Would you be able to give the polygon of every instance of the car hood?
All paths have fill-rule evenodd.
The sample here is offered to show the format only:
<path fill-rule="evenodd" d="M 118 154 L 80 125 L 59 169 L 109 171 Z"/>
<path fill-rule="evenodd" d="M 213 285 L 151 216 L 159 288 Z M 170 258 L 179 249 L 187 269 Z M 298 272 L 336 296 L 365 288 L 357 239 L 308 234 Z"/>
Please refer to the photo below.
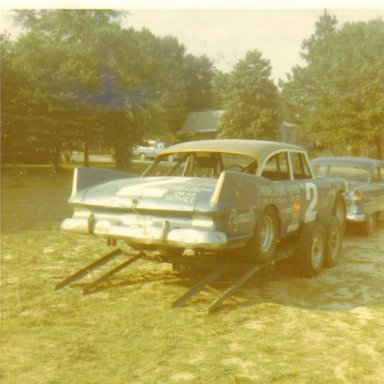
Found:
<path fill-rule="evenodd" d="M 81 205 L 98 207 L 102 208 L 152 210 L 192 211 L 198 207 L 202 208 L 208 204 L 217 184 L 217 180 L 208 178 L 166 177 L 147 177 L 143 178 L 132 178 L 112 181 L 82 190 L 78 192 L 70 198 L 69 203 L 76 205 Z"/>

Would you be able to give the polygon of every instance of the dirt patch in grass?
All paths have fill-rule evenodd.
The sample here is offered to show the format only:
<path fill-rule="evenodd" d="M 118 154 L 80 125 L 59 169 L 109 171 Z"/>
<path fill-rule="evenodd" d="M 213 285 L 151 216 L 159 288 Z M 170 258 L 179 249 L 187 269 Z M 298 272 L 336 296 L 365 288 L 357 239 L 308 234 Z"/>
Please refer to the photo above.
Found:
<path fill-rule="evenodd" d="M 384 360 L 384 293 L 382 286 L 384 271 L 384 226 L 369 239 L 351 234 L 346 235 L 342 259 L 336 267 L 324 270 L 316 279 L 299 278 L 290 262 L 281 263 L 271 272 L 255 277 L 213 315 L 206 315 L 206 308 L 218 291 L 230 286 L 231 278 L 225 277 L 195 298 L 189 305 L 178 309 L 171 309 L 169 304 L 197 281 L 197 276 L 181 276 L 173 272 L 169 266 L 141 261 L 116 275 L 91 294 L 82 296 L 81 290 L 97 273 L 60 291 L 55 291 L 54 286 L 63 278 L 108 250 L 103 240 L 59 232 L 60 221 L 71 213 L 66 204 L 71 188 L 70 172 L 61 175 L 38 173 L 23 175 L 17 183 L 14 175 L 3 175 L 2 202 L 1 342 L 0 379 L 3 383 L 130 383 L 329 383 L 384 383 L 382 364 Z"/>

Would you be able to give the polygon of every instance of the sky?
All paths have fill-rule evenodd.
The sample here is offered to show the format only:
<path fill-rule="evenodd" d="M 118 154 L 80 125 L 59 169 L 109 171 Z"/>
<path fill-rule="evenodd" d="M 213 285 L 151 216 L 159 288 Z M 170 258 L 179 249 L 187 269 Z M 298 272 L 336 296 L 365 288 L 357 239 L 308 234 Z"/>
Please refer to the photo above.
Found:
<path fill-rule="evenodd" d="M 116 3 L 112 0 L 104 6 L 102 2 L 96 0 L 89 3 L 83 0 L 77 1 L 76 5 L 69 2 L 13 0 L 11 6 L 2 6 L 0 21 L 0 31 L 16 32 L 10 18 L 10 8 L 103 8 L 108 7 L 121 9 L 122 4 L 133 4 L 129 8 L 123 7 L 129 12 L 122 26 L 138 29 L 145 27 L 158 36 L 172 35 L 186 48 L 186 52 L 197 56 L 206 55 L 211 59 L 217 69 L 227 72 L 240 60 L 244 58 L 247 51 L 256 49 L 260 51 L 265 59 L 270 60 L 272 67 L 272 77 L 276 83 L 279 78 L 284 79 L 294 65 L 305 65 L 300 56 L 302 42 L 314 32 L 316 22 L 325 9 L 337 18 L 339 27 L 346 22 L 365 21 L 380 18 L 384 19 L 384 1 L 367 0 L 363 2 L 334 0 L 332 2 L 322 1 L 304 2 L 289 1 L 289 7 L 283 1 L 271 0 L 267 4 L 256 1 L 248 2 L 244 0 L 232 1 L 197 0 L 193 1 L 175 2 L 164 0 L 159 3 L 147 0 Z"/>

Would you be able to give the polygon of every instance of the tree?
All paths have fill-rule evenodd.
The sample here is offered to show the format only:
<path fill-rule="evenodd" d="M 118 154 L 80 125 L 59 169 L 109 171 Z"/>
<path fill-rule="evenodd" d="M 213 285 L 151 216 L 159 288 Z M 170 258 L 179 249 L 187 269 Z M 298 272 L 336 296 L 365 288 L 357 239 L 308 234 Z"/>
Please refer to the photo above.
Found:
<path fill-rule="evenodd" d="M 14 66 L 28 81 L 15 88 L 19 101 L 17 115 L 23 121 L 18 129 L 26 130 L 28 140 L 50 151 L 51 159 L 55 169 L 59 169 L 62 145 L 72 141 L 76 137 L 81 138 L 87 146 L 87 139 L 95 136 L 97 125 L 94 113 L 85 102 L 98 89 L 100 73 L 100 55 L 96 55 L 107 32 L 112 30 L 117 31 L 118 27 L 114 20 L 119 14 L 113 11 L 58 10 L 56 11 L 18 11 L 17 20 L 27 31 L 13 45 Z M 3 95 L 6 101 L 13 95 L 7 92 Z"/>
<path fill-rule="evenodd" d="M 206 56 L 196 57 L 192 55 L 187 55 L 184 60 L 184 66 L 183 77 L 186 84 L 186 90 L 187 96 L 186 103 L 188 110 L 195 111 L 207 109 L 212 106 L 212 82 L 214 74 L 214 69 L 212 61 Z"/>
<path fill-rule="evenodd" d="M 229 77 L 228 82 L 226 82 L 227 92 L 223 99 L 223 104 L 225 111 L 223 118 L 222 129 L 220 135 L 223 137 L 238 137 L 247 138 L 270 139 L 275 138 L 275 131 L 279 125 L 279 97 L 277 89 L 270 77 L 271 75 L 271 66 L 268 60 L 262 58 L 261 54 L 255 50 L 247 53 L 245 59 L 238 62 Z"/>
<path fill-rule="evenodd" d="M 104 10 L 28 10 L 17 12 L 19 22 L 27 31 L 13 44 L 5 40 L 2 46 L 6 60 L 2 78 L 3 102 L 10 112 L 16 106 L 14 117 L 6 113 L 8 138 L 11 132 L 17 143 L 23 142 L 26 149 L 31 142 L 50 151 L 54 168 L 59 169 L 61 152 L 69 153 L 74 146 L 81 143 L 84 150 L 84 163 L 88 166 L 88 152 L 93 143 L 102 140 L 115 151 L 117 168 L 125 168 L 129 165 L 130 148 L 142 138 L 174 138 L 190 109 L 209 107 L 213 64 L 205 57 L 198 58 L 185 54 L 185 48 L 173 37 L 157 37 L 147 30 L 122 29 L 120 23 L 123 12 Z"/>
<path fill-rule="evenodd" d="M 22 142 L 25 135 L 24 128 L 20 121 L 20 118 L 18 114 L 19 104 L 17 89 L 27 80 L 16 66 L 13 51 L 13 44 L 8 35 L 4 34 L 0 36 L 1 58 L 1 93 L 2 97 L 1 130 L 1 141 L 2 149 L 1 153 L 2 161 L 7 161 L 11 162 L 16 160 L 16 154 L 23 150 Z M 16 146 L 15 143 L 21 143 Z"/>
<path fill-rule="evenodd" d="M 336 19 L 325 12 L 316 24 L 316 31 L 309 39 L 304 41 L 302 56 L 307 62 L 306 67 L 294 67 L 287 82 L 282 84 L 283 90 L 284 110 L 288 119 L 302 126 L 310 137 L 333 152 L 344 152 L 350 147 L 356 154 L 360 153 L 361 145 L 376 146 L 376 156 L 382 159 L 382 142 L 384 135 L 384 89 L 383 85 L 384 75 L 384 22 L 380 20 L 345 24 L 341 29 L 336 30 Z"/>
<path fill-rule="evenodd" d="M 212 81 L 212 94 L 211 99 L 212 107 L 216 109 L 224 109 L 225 100 L 227 95 L 229 91 L 229 87 L 231 75 L 230 73 L 220 71 L 216 70 L 214 74 Z"/>

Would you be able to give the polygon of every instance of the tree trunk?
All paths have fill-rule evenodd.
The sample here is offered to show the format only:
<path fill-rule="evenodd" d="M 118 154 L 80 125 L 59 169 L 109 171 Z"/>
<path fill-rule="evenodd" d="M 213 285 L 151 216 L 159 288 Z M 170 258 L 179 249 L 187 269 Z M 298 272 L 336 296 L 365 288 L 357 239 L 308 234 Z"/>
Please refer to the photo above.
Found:
<path fill-rule="evenodd" d="M 116 142 L 115 155 L 116 153 L 116 169 L 127 170 L 130 164 L 130 155 L 129 153 L 130 149 L 126 139 L 122 139 Z"/>
<path fill-rule="evenodd" d="M 127 170 L 130 164 L 130 146 L 129 131 L 124 113 L 116 113 L 114 117 L 115 129 L 114 133 L 115 147 L 116 165 L 116 169 Z"/>
<path fill-rule="evenodd" d="M 84 153 L 83 166 L 85 167 L 89 167 L 89 145 L 87 141 L 85 140 L 83 143 L 83 155 Z"/>
<path fill-rule="evenodd" d="M 53 167 L 53 168 L 56 173 L 60 171 L 61 167 L 60 168 L 61 158 L 61 147 L 59 142 L 56 142 L 54 145 L 53 150 L 51 153 L 51 159 Z"/>
<path fill-rule="evenodd" d="M 380 137 L 376 136 L 378 137 L 375 137 L 376 155 L 377 158 L 381 160 L 383 158 L 382 141 Z"/>

